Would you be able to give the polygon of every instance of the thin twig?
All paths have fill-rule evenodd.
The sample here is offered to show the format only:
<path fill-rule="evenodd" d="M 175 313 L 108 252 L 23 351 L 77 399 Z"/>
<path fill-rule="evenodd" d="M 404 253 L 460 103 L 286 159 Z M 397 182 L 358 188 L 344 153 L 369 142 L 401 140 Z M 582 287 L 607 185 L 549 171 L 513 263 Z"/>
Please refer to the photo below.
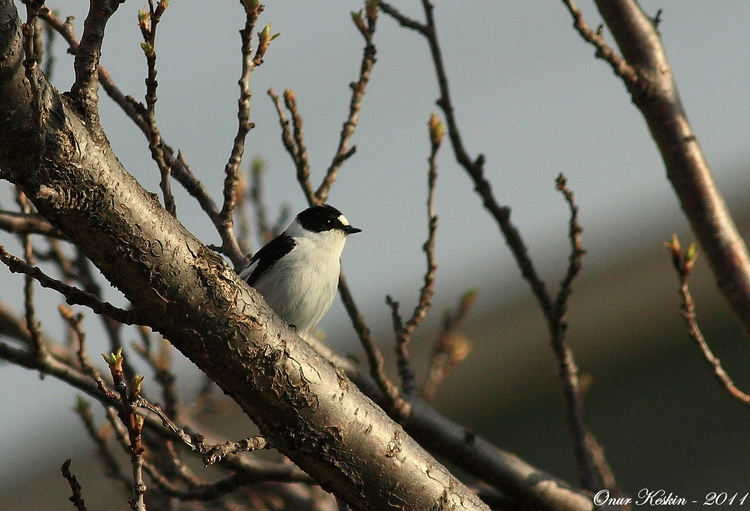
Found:
<path fill-rule="evenodd" d="M 243 439 L 239 441 L 228 441 L 222 444 L 208 445 L 205 442 L 205 436 L 198 434 L 189 434 L 183 429 L 176 425 L 164 412 L 160 407 L 149 402 L 145 398 L 140 398 L 137 403 L 137 406 L 148 410 L 155 414 L 161 419 L 162 423 L 167 429 L 173 433 L 187 446 L 192 450 L 202 455 L 205 466 L 215 464 L 229 454 L 272 448 L 273 444 L 265 438 L 261 436 L 256 436 Z"/>
<path fill-rule="evenodd" d="M 108 363 L 117 395 L 112 397 L 118 398 L 122 408 L 118 414 L 127 431 L 130 457 L 133 475 L 132 486 L 133 496 L 129 501 L 132 511 L 145 511 L 144 495 L 147 488 L 142 477 L 145 449 L 142 436 L 144 417 L 138 413 L 136 404 L 140 399 L 143 377 L 137 376 L 133 379 L 129 389 L 125 379 L 123 368 L 123 358 L 121 352 L 104 356 L 104 360 Z"/>
<path fill-rule="evenodd" d="M 151 341 L 152 335 L 149 328 L 144 326 L 139 326 L 138 329 L 143 344 L 133 343 L 132 347 L 144 360 L 154 372 L 154 379 L 158 382 L 162 389 L 162 397 L 164 401 L 164 405 L 167 415 L 176 419 L 178 418 L 178 412 L 180 409 L 179 398 L 175 388 L 175 383 L 176 377 L 171 368 L 171 344 L 163 338 L 159 337 L 157 350 L 152 350 Z"/>
<path fill-rule="evenodd" d="M 297 144 L 302 142 L 304 137 L 301 131 L 302 127 L 301 118 L 296 110 L 296 97 L 293 91 L 288 88 L 284 93 L 285 102 L 288 108 L 294 108 L 291 115 L 298 117 L 299 121 L 294 124 L 295 129 L 300 131 L 293 136 L 288 117 L 279 97 L 275 92 L 273 87 L 266 92 L 271 98 L 275 106 L 280 123 L 282 143 L 295 165 L 297 180 L 301 187 L 304 195 L 309 204 L 317 204 L 315 195 L 310 180 L 310 167 L 304 145 L 301 147 Z"/>
<path fill-rule="evenodd" d="M 423 398 L 428 402 L 433 398 L 438 387 L 453 371 L 457 366 L 468 354 L 471 348 L 470 342 L 464 336 L 455 332 L 465 319 L 474 304 L 478 291 L 470 288 L 461 298 L 455 311 L 447 310 L 444 314 L 440 333 L 434 345 L 428 380 L 425 384 L 422 391 Z"/>
<path fill-rule="evenodd" d="M 316 191 L 315 196 L 318 203 L 326 202 L 332 185 L 335 181 L 339 170 L 345 161 L 357 151 L 355 146 L 349 147 L 349 143 L 358 123 L 362 102 L 376 59 L 377 50 L 373 42 L 373 38 L 376 28 L 378 13 L 378 0 L 367 0 L 365 4 L 365 17 L 367 21 L 366 27 L 361 13 L 352 13 L 354 21 L 365 41 L 358 80 L 350 85 L 352 93 L 349 105 L 349 113 L 347 118 L 344 122 L 340 134 L 338 147 L 326 172 L 324 179 Z"/>
<path fill-rule="evenodd" d="M 156 49 L 156 35 L 159 22 L 168 5 L 168 0 L 159 0 L 155 6 L 154 0 L 148 0 L 148 10 L 143 9 L 139 11 L 138 16 L 139 25 L 144 41 L 141 46 L 146 58 L 147 65 L 146 92 L 145 96 L 146 104 L 144 115 L 148 130 L 149 148 L 152 158 L 156 162 L 160 172 L 160 186 L 163 196 L 165 208 L 172 216 L 176 216 L 176 205 L 171 189 L 170 177 L 173 164 L 170 153 L 164 150 L 159 129 L 156 120 L 155 106 L 158 98 L 157 93 L 158 83 L 156 79 L 157 74 L 156 63 L 157 58 Z"/>
<path fill-rule="evenodd" d="M 61 470 L 63 477 L 67 480 L 72 491 L 72 495 L 69 499 L 78 511 L 86 511 L 85 503 L 81 491 L 81 487 L 76 477 L 70 471 L 71 459 L 67 459 L 62 465 Z"/>
<path fill-rule="evenodd" d="M 222 239 L 222 245 L 220 249 L 232 262 L 235 268 L 243 267 L 246 263 L 244 258 L 244 254 L 232 240 L 233 232 L 222 228 L 219 216 L 219 209 L 203 184 L 195 176 L 182 153 L 178 152 L 176 158 L 172 155 L 176 152 L 161 138 L 160 147 L 164 152 L 166 161 L 173 162 L 170 170 L 171 176 L 179 182 L 191 196 L 195 198 L 214 225 Z M 125 95 L 117 86 L 108 71 L 103 66 L 97 66 L 97 73 L 100 83 L 110 97 L 138 127 L 148 139 L 150 135 L 149 126 L 145 116 L 145 107 L 130 96 Z M 79 43 L 74 33 L 72 23 L 72 17 L 67 18 L 63 24 L 47 7 L 43 7 L 39 14 L 65 39 L 69 46 L 68 51 L 74 55 L 78 53 Z"/>
<path fill-rule="evenodd" d="M 30 214 L 0 210 L 0 229 L 17 234 L 37 234 L 58 239 L 68 239 L 58 229 L 54 227 L 43 217 L 35 212 Z"/>
<path fill-rule="evenodd" d="M 120 322 L 128 325 L 137 323 L 135 311 L 127 311 L 116 307 L 106 302 L 102 302 L 90 293 L 66 284 L 48 276 L 38 268 L 30 265 L 10 254 L 0 244 L 0 259 L 13 273 L 22 273 L 31 277 L 37 281 L 44 287 L 55 290 L 64 296 L 68 304 L 76 304 L 88 307 L 96 313 L 107 315 Z"/>
<path fill-rule="evenodd" d="M 278 227 L 278 221 L 275 226 L 271 226 L 268 217 L 268 209 L 265 203 L 264 183 L 265 163 L 261 158 L 256 158 L 251 167 L 251 183 L 249 191 L 249 197 L 253 207 L 259 239 L 265 244 L 269 242 L 279 234 Z"/>
<path fill-rule="evenodd" d="M 640 78 L 636 69 L 630 65 L 611 47 L 606 42 L 602 34 L 601 28 L 595 32 L 591 28 L 586 22 L 581 11 L 577 7 L 574 0 L 562 0 L 571 15 L 573 19 L 573 26 L 582 38 L 592 45 L 596 49 L 595 56 L 607 62 L 611 67 L 615 74 L 625 81 L 629 88 L 639 86 L 643 83 Z"/>
<path fill-rule="evenodd" d="M 393 416 L 406 419 L 411 413 L 411 406 L 408 401 L 404 400 L 397 386 L 392 383 L 385 373 L 384 359 L 363 318 L 357 307 L 346 283 L 345 277 L 342 272 L 339 281 L 339 292 L 343 303 L 367 356 L 371 376 L 388 400 L 388 413 Z"/>
<path fill-rule="evenodd" d="M 580 391 L 577 368 L 572 351 L 569 346 L 566 338 L 567 324 L 565 317 L 568 299 L 572 291 L 572 282 L 581 269 L 581 259 L 586 254 L 582 247 L 581 237 L 582 229 L 578 221 L 578 208 L 574 200 L 573 192 L 568 189 L 565 177 L 561 173 L 556 180 L 556 188 L 563 194 L 570 210 L 570 216 L 568 232 L 571 250 L 567 271 L 558 291 L 552 310 L 552 316 L 548 320 L 551 337 L 550 343 L 558 360 L 560 374 L 566 405 L 568 424 L 574 439 L 574 444 L 583 486 L 591 491 L 601 489 L 603 484 L 602 469 L 597 465 L 590 446 L 596 442 L 592 434 L 590 433 L 583 417 L 583 401 Z M 599 447 L 598 452 L 604 451 Z"/>
<path fill-rule="evenodd" d="M 33 355 L 40 361 L 45 359 L 48 355 L 48 349 L 42 335 L 40 325 L 36 318 L 34 295 L 34 279 L 29 274 L 25 274 L 24 279 L 24 305 L 26 326 L 30 334 L 31 347 Z M 24 252 L 25 264 L 30 267 L 35 265 L 34 253 L 29 234 L 21 234 L 20 237 Z M 26 196 L 18 189 L 16 189 L 16 199 L 24 214 L 30 214 L 32 207 Z"/>
<path fill-rule="evenodd" d="M 428 160 L 428 193 L 427 204 L 428 238 L 423 245 L 427 266 L 418 302 L 410 318 L 403 324 L 398 312 L 398 303 L 387 297 L 387 303 L 391 306 L 396 340 L 396 350 L 398 366 L 403 388 L 406 394 L 411 394 L 416 390 L 415 375 L 411 365 L 408 350 L 408 346 L 413 332 L 422 322 L 431 306 L 431 301 L 434 294 L 434 286 L 437 269 L 437 264 L 435 256 L 435 240 L 438 224 L 438 218 L 435 212 L 434 201 L 437 178 L 437 168 L 436 157 L 445 132 L 444 124 L 439 121 L 438 117 L 433 113 L 428 124 L 431 147 L 431 151 Z"/>
<path fill-rule="evenodd" d="M 97 451 L 105 467 L 105 472 L 107 476 L 120 482 L 126 488 L 130 486 L 131 482 L 126 475 L 122 473 L 120 466 L 117 462 L 113 453 L 107 444 L 107 440 L 104 433 L 100 431 L 95 427 L 93 417 L 90 410 L 90 403 L 78 395 L 75 411 L 82 421 L 85 429 L 97 447 Z"/>
<path fill-rule="evenodd" d="M 240 96 L 238 102 L 238 127 L 229 159 L 224 170 L 225 176 L 223 192 L 223 204 L 219 214 L 217 227 L 223 240 L 222 251 L 226 253 L 236 253 L 241 251 L 234 231 L 234 216 L 237 199 L 237 188 L 239 181 L 239 168 L 243 155 L 246 136 L 254 126 L 250 121 L 250 110 L 252 93 L 250 87 L 250 80 L 252 73 L 256 67 L 262 64 L 265 53 L 271 41 L 275 36 L 270 35 L 270 25 L 266 26 L 258 35 L 259 39 L 255 56 L 252 55 L 252 35 L 258 18 L 263 10 L 263 6 L 258 2 L 241 2 L 246 12 L 245 26 L 240 30 L 241 40 L 242 67 L 241 76 L 238 82 L 240 89 Z"/>
<path fill-rule="evenodd" d="M 74 339 L 77 346 L 76 355 L 81 368 L 88 375 L 95 379 L 101 376 L 98 371 L 91 363 L 86 352 L 85 343 L 86 335 L 82 325 L 83 313 L 73 314 L 72 310 L 64 305 L 60 304 L 58 310 L 62 318 L 67 322 Z"/>
<path fill-rule="evenodd" d="M 100 301 L 104 301 L 102 288 L 92 271 L 93 265 L 86 255 L 76 246 L 76 257 L 74 262 L 74 266 L 76 271 L 76 279 L 82 286 L 84 291 L 90 293 Z M 123 347 L 122 336 L 121 337 L 123 323 L 116 317 L 104 314 L 98 314 L 109 340 L 110 352 L 115 353 Z M 126 377 L 131 380 L 137 372 L 128 359 L 124 360 L 124 368 Z"/>
<path fill-rule="evenodd" d="M 386 299 L 386 304 L 390 307 L 393 327 L 396 337 L 395 349 L 397 357 L 397 365 L 403 391 L 407 395 L 413 393 L 416 387 L 416 376 L 412 367 L 408 347 L 410 336 L 406 330 L 401 316 L 399 311 L 400 303 L 393 300 L 391 296 L 387 294 Z"/>
<path fill-rule="evenodd" d="M 698 253 L 694 244 L 691 244 L 683 255 L 677 235 L 673 235 L 672 241 L 665 244 L 672 257 L 673 264 L 680 280 L 681 313 L 691 339 L 700 350 L 703 357 L 711 369 L 718 382 L 727 392 L 730 396 L 746 406 L 750 407 L 750 396 L 736 387 L 732 380 L 723 368 L 720 361 L 713 353 L 706 341 L 697 323 L 697 316 L 695 310 L 695 305 L 689 289 L 689 279 Z"/>
<path fill-rule="evenodd" d="M 552 299 L 543 280 L 538 275 L 519 230 L 511 222 L 510 217 L 511 211 L 509 207 L 499 205 L 495 198 L 490 184 L 484 176 L 485 159 L 481 154 L 474 159 L 470 157 L 464 146 L 452 104 L 448 80 L 438 39 L 432 4 L 429 0 L 421 0 L 426 20 L 424 24 L 413 20 L 402 14 L 386 2 L 380 2 L 381 9 L 392 17 L 400 24 L 421 34 L 427 41 L 433 61 L 440 93 L 437 103 L 443 111 L 448 133 L 457 161 L 465 170 L 471 179 L 475 190 L 482 200 L 484 206 L 496 221 L 518 265 L 522 275 L 528 282 L 541 307 L 547 321 L 553 343 L 559 346 L 565 332 L 563 324 L 558 316 L 556 304 Z M 566 368 L 561 374 L 568 410 L 569 422 L 573 431 L 586 431 L 579 408 L 580 398 L 577 394 L 577 384 L 566 375 L 575 374 L 572 351 L 557 351 L 558 355 L 563 354 L 564 358 L 559 358 L 561 368 Z M 596 473 L 585 435 L 574 434 L 575 449 L 584 488 L 596 490 L 601 488 L 601 479 Z"/>

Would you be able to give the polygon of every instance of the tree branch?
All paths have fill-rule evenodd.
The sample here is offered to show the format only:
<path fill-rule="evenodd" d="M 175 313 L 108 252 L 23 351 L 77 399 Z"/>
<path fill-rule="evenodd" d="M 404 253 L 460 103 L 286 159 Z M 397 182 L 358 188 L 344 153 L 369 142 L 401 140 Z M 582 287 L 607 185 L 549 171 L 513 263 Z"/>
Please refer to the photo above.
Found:
<path fill-rule="evenodd" d="M 266 306 L 261 297 L 215 254 L 196 239 L 123 169 L 101 133 L 91 134 L 81 120 L 47 85 L 42 100 L 55 104 L 57 121 L 44 126 L 44 136 L 56 143 L 48 146 L 44 168 L 19 165 L 19 161 L 38 161 L 40 156 L 20 140 L 31 120 L 28 85 L 24 83 L 17 56 L 5 52 L 12 40 L 21 40 L 20 30 L 11 30 L 17 17 L 14 4 L 0 3 L 0 15 L 6 16 L 8 30 L 0 33 L 0 111 L 0 164 L 47 219 L 69 237 L 130 301 L 144 323 L 162 334 L 235 400 L 279 450 L 316 478 L 324 489 L 334 491 L 356 510 L 409 508 L 426 509 L 437 503 L 468 509 L 489 509 L 470 491 L 438 463 L 381 410 L 294 333 Z M 23 157 L 10 157 L 22 147 Z M 75 153 L 75 165 L 69 162 Z"/>
<path fill-rule="evenodd" d="M 680 280 L 681 314 L 686 325 L 689 336 L 699 349 L 704 359 L 711 369 L 718 382 L 732 398 L 750 408 L 750 396 L 736 387 L 732 380 L 723 368 L 720 361 L 713 353 L 705 339 L 697 323 L 697 316 L 695 310 L 695 304 L 689 289 L 689 279 L 698 253 L 693 242 L 683 255 L 677 235 L 673 235 L 672 241 L 665 244 L 672 257 L 673 264 Z"/>
<path fill-rule="evenodd" d="M 562 319 L 562 311 L 558 312 L 558 307 L 563 306 L 568 293 L 565 286 L 559 296 L 564 298 L 561 303 L 554 302 L 544 282 L 537 272 L 519 230 L 510 220 L 511 208 L 498 204 L 489 182 L 484 175 L 485 157 L 481 154 L 473 160 L 464 146 L 455 115 L 450 92 L 449 84 L 437 35 L 433 4 L 428 0 L 421 0 L 426 20 L 424 24 L 410 19 L 385 2 L 380 2 L 381 9 L 405 27 L 414 30 L 426 38 L 433 61 L 440 95 L 437 101 L 445 116 L 448 134 L 457 161 L 465 170 L 472 181 L 475 191 L 481 198 L 485 208 L 495 220 L 514 257 L 523 277 L 529 284 L 545 316 L 554 349 L 559 361 L 564 395 L 582 482 L 584 487 L 591 490 L 598 490 L 601 486 L 600 478 L 594 469 L 593 456 L 589 448 L 585 425 L 582 418 L 581 403 L 575 378 L 576 368 L 571 350 L 559 348 L 564 345 L 565 325 Z"/>
<path fill-rule="evenodd" d="M 572 1 L 566 0 L 566 4 L 574 18 L 576 28 L 585 39 L 597 47 L 597 55 L 607 59 L 624 82 L 635 104 L 642 113 L 663 160 L 669 179 L 685 214 L 711 266 L 720 290 L 746 331 L 750 334 L 750 256 L 713 178 L 710 168 L 683 107 L 667 57 L 654 21 L 645 14 L 635 0 L 596 0 L 597 6 L 620 49 L 622 64 L 614 65 L 619 59 L 605 56 L 613 53 L 606 50 L 600 33 L 593 36 Z"/>

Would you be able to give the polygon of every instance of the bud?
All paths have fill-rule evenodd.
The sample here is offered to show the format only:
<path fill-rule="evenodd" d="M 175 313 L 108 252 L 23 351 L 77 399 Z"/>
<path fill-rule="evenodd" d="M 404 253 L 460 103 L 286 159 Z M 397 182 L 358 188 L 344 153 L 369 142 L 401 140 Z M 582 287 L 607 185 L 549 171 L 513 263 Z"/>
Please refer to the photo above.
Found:
<path fill-rule="evenodd" d="M 376 21 L 378 12 L 379 0 L 367 0 L 365 3 L 365 10 L 367 18 L 370 23 Z"/>
<path fill-rule="evenodd" d="M 106 363 L 111 366 L 121 364 L 123 359 L 122 354 L 122 348 L 119 348 L 116 353 L 111 353 L 108 355 L 102 354 L 102 355 Z"/>
<path fill-rule="evenodd" d="M 141 392 L 144 379 L 144 376 L 137 374 L 132 378 L 132 394 L 135 396 L 139 396 Z"/>
<path fill-rule="evenodd" d="M 157 5 L 156 11 L 155 12 L 156 16 L 161 16 L 168 6 L 169 4 L 169 0 L 160 0 Z"/>
<path fill-rule="evenodd" d="M 141 30 L 145 32 L 150 32 L 150 12 L 144 9 L 140 9 L 137 14 L 138 23 Z"/>
<path fill-rule="evenodd" d="M 692 242 L 686 251 L 684 261 L 684 270 L 686 274 L 690 273 L 698 256 L 698 252 L 696 246 L 694 242 Z"/>
<path fill-rule="evenodd" d="M 351 13 L 352 19 L 354 23 L 363 36 L 367 38 L 370 34 L 363 20 L 363 14 L 362 10 L 357 12 L 353 11 Z"/>
<path fill-rule="evenodd" d="M 284 92 L 284 96 L 285 104 L 286 104 L 288 108 L 293 109 L 296 105 L 296 96 L 295 92 L 291 89 L 286 89 Z"/>
<path fill-rule="evenodd" d="M 144 54 L 148 57 L 152 57 L 154 54 L 154 50 L 152 45 L 148 42 L 143 42 L 140 44 Z"/>
<path fill-rule="evenodd" d="M 433 112 L 430 118 L 428 124 L 431 140 L 433 147 L 439 147 L 445 134 L 445 126 Z"/>
<path fill-rule="evenodd" d="M 678 272 L 682 272 L 681 253 L 681 247 L 678 239 L 676 234 L 673 234 L 671 241 L 665 243 L 665 246 L 671 255 L 673 264 L 675 268 Z"/>
<path fill-rule="evenodd" d="M 271 35 L 271 25 L 269 22 L 258 34 L 259 40 L 258 55 L 264 55 L 271 41 L 272 41 L 281 35 L 278 33 Z"/>

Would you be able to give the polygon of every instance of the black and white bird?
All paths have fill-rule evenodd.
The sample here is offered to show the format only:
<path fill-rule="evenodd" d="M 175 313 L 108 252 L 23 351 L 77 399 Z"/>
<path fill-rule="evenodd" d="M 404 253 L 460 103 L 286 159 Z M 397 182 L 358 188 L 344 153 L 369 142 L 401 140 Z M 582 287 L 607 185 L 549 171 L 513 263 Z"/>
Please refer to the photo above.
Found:
<path fill-rule="evenodd" d="M 252 258 L 249 265 L 240 273 L 240 277 L 262 294 L 266 301 L 282 319 L 294 327 L 299 335 L 304 338 L 310 335 L 315 327 L 329 309 L 335 297 L 340 273 L 340 258 L 347 236 L 362 230 L 351 226 L 340 210 L 328 205 L 312 206 L 298 214 L 285 231 L 260 249 Z"/>

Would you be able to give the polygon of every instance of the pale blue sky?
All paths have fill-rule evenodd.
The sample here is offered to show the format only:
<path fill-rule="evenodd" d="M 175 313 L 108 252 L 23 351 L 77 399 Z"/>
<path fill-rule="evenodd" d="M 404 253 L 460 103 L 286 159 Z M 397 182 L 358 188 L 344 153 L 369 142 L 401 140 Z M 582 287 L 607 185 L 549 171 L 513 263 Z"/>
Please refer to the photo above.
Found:
<path fill-rule="evenodd" d="M 513 207 L 513 218 L 545 276 L 556 282 L 565 264 L 567 208 L 553 186 L 557 173 L 564 172 L 581 208 L 588 265 L 604 265 L 612 257 L 614 244 L 639 249 L 637 226 L 679 216 L 679 208 L 645 124 L 618 79 L 572 29 L 570 17 L 561 2 L 455 2 L 437 1 L 435 13 L 456 109 L 466 147 L 472 155 L 485 154 L 487 175 L 500 202 Z M 382 300 L 389 292 L 410 311 L 422 280 L 428 142 L 425 123 L 436 107 L 437 90 L 425 40 L 382 16 L 374 39 L 379 53 L 353 141 L 358 151 L 345 165 L 329 199 L 363 232 L 349 240 L 343 259 L 350 285 L 367 320 L 374 325 L 387 324 L 390 315 Z M 305 123 L 306 142 L 316 183 L 333 155 L 348 107 L 349 83 L 357 78 L 363 43 L 348 14 L 360 3 L 288 1 L 268 4 L 260 24 L 270 23 L 282 35 L 271 44 L 264 63 L 252 74 L 252 119 L 257 125 L 247 139 L 246 154 L 267 160 L 267 201 L 272 208 L 288 202 L 295 212 L 305 207 L 290 160 L 281 146 L 277 119 L 266 90 L 294 88 Z M 157 44 L 160 89 L 157 110 L 161 131 L 167 142 L 184 152 L 193 169 L 219 201 L 222 175 L 236 129 L 239 28 L 243 19 L 238 2 L 173 0 L 163 19 Z M 742 0 L 705 3 L 666 0 L 641 2 L 649 14 L 663 8 L 661 31 L 689 117 L 722 189 L 729 194 L 745 181 L 739 170 L 748 158 L 750 62 L 750 4 Z M 487 307 L 525 288 L 501 237 L 445 143 L 439 156 L 437 257 L 440 264 L 435 302 L 438 310 L 453 304 L 465 287 L 480 286 L 480 306 Z M 58 436 L 80 427 L 72 411 L 74 392 L 50 378 L 42 381 L 32 372 L 4 365 L 0 369 L 0 400 L 9 410 L 0 429 L 0 460 L 16 459 L 31 441 L 30 425 L 45 425 L 45 436 Z M 135 17 L 141 3 L 125 2 L 110 22 L 101 60 L 125 93 L 143 98 L 145 70 Z M 158 192 L 158 175 L 142 135 L 102 93 L 102 122 L 119 159 L 151 191 Z M 207 244 L 219 241 L 196 204 L 183 194 L 178 196 L 178 217 Z M 62 17 L 74 13 L 79 34 L 85 17 L 84 1 L 50 1 Z M 62 91 L 71 83 L 71 57 L 63 54 L 61 40 L 54 81 Z M 337 303 L 321 326 L 349 340 L 342 308 Z M 0 283 L 7 289 L 16 288 L 20 278 L 0 269 Z M 580 2 L 591 26 L 601 20 L 588 2 Z M 418 2 L 394 5 L 421 20 Z M 60 326 L 51 319 L 46 331 L 59 336 Z M 11 467 L 0 461 L 1 475 Z"/>

